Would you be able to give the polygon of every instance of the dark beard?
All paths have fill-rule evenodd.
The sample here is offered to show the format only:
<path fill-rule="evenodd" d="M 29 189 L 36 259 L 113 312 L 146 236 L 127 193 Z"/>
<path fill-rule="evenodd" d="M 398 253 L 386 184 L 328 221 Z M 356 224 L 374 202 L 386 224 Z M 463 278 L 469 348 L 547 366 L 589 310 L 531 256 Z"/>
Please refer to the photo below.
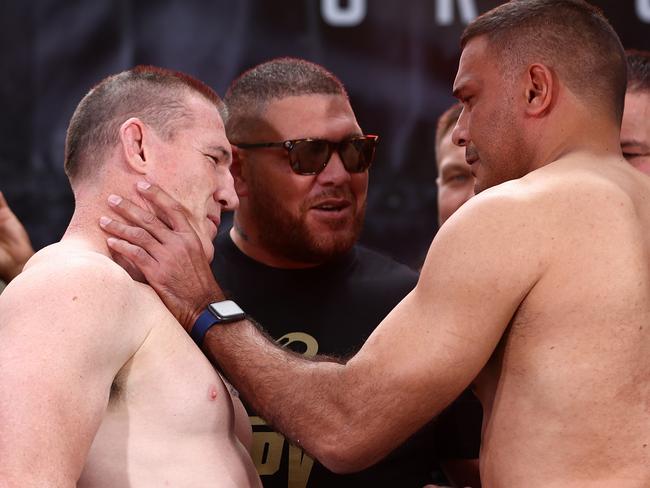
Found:
<path fill-rule="evenodd" d="M 358 239 L 361 232 L 365 213 L 365 200 L 360 212 L 353 212 L 353 220 L 333 222 L 331 226 L 331 232 L 315 232 L 307 225 L 306 216 L 309 207 L 307 203 L 301 210 L 301 216 L 297 218 L 283 209 L 280 203 L 281 197 L 267 191 L 265 187 L 253 184 L 248 197 L 251 219 L 257 228 L 260 243 L 267 251 L 290 260 L 305 263 L 319 264 L 340 257 L 349 251 Z M 355 211 L 358 204 L 348 187 L 329 190 L 322 193 L 319 198 L 345 196 L 351 201 Z"/>

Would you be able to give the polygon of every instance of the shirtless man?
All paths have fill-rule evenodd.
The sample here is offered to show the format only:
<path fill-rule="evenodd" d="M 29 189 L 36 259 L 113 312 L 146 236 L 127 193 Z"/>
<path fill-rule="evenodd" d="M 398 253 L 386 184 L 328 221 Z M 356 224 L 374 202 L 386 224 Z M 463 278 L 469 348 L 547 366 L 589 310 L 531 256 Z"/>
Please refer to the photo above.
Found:
<path fill-rule="evenodd" d="M 354 358 L 344 364 L 324 360 L 311 361 L 281 352 L 247 321 L 210 327 L 204 338 L 203 348 L 261 414 L 334 471 L 352 471 L 375 463 L 437 413 L 472 382 L 483 405 L 484 417 L 480 465 L 483 487 L 543 488 L 650 487 L 650 181 L 623 159 L 618 141 L 626 86 L 624 51 L 614 31 L 598 12 L 581 0 L 521 0 L 504 4 L 476 19 L 465 31 L 454 93 L 465 105 L 454 132 L 455 143 L 464 146 L 476 180 L 477 196 L 466 202 L 435 236 L 416 287 L 382 322 Z M 222 298 L 218 288 L 204 286 L 211 271 L 204 265 L 198 277 L 188 277 L 185 265 L 170 266 L 168 253 L 185 260 L 177 232 L 124 201 L 119 211 L 155 233 L 166 251 L 157 253 L 144 232 L 127 242 L 115 240 L 112 247 L 133 259 L 148 277 L 166 266 L 165 278 L 154 286 L 188 330 L 206 301 Z M 166 196 L 153 186 L 145 194 L 164 208 L 170 206 Z M 131 226 L 113 225 L 112 232 L 124 236 Z M 175 281 L 183 284 L 171 290 L 162 284 Z M 154 254 L 136 253 L 143 246 Z"/>
<path fill-rule="evenodd" d="M 201 245 L 202 261 L 211 258 L 221 210 L 231 209 L 238 203 L 229 169 L 231 153 L 218 108 L 221 101 L 209 88 L 182 74 L 143 66 L 105 79 L 81 101 L 71 120 L 66 143 L 65 166 L 76 200 L 75 212 L 62 240 L 36 253 L 0 297 L 0 460 L 0 486 L 13 487 L 229 487 L 261 486 L 246 448 L 251 440 L 250 425 L 240 402 L 229 391 L 215 370 L 135 269 L 122 260 L 113 260 L 97 222 L 100 216 L 115 216 L 105 202 L 114 191 L 136 199 L 135 182 L 145 180 L 156 183 L 176 197 L 189 220 L 187 233 Z"/>

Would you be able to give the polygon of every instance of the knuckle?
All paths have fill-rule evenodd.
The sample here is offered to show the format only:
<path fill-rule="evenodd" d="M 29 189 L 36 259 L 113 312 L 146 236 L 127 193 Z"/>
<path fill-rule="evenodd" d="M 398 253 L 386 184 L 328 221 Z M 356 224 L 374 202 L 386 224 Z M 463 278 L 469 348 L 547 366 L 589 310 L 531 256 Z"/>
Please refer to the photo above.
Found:
<path fill-rule="evenodd" d="M 136 242 L 144 242 L 147 238 L 148 234 L 144 229 L 140 228 L 132 228 L 130 233 L 130 237 Z"/>
<path fill-rule="evenodd" d="M 146 259 L 147 255 L 146 251 L 140 247 L 136 247 L 134 251 L 134 254 L 135 258 L 139 261 L 143 261 Z"/>
<path fill-rule="evenodd" d="M 147 225 L 151 225 L 155 224 L 157 220 L 156 216 L 148 212 L 143 215 L 143 222 Z"/>
<path fill-rule="evenodd" d="M 183 207 L 179 202 L 175 201 L 172 202 L 170 206 L 171 210 L 175 211 L 176 212 L 183 212 Z"/>

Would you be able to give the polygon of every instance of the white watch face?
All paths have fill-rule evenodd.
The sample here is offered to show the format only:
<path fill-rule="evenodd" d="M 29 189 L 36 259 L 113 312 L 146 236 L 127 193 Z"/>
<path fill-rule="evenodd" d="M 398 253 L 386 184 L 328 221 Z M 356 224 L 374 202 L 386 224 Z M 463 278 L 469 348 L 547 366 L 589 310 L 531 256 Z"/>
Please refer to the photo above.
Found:
<path fill-rule="evenodd" d="M 230 300 L 227 300 L 219 302 L 211 303 L 209 306 L 212 312 L 216 314 L 217 316 L 225 319 L 235 317 L 243 316 L 244 312 L 234 301 Z"/>

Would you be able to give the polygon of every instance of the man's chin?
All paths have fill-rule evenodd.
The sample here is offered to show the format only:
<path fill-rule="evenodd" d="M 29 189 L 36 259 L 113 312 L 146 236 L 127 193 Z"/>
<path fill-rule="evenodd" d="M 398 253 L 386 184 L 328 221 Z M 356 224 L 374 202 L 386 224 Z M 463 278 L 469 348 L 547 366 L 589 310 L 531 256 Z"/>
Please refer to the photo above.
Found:
<path fill-rule="evenodd" d="M 347 253 L 354 245 L 357 242 L 359 235 L 351 225 L 335 231 L 330 230 L 329 232 L 325 233 L 311 232 L 311 251 L 314 256 L 318 256 L 320 261 L 328 261 L 339 257 Z"/>

